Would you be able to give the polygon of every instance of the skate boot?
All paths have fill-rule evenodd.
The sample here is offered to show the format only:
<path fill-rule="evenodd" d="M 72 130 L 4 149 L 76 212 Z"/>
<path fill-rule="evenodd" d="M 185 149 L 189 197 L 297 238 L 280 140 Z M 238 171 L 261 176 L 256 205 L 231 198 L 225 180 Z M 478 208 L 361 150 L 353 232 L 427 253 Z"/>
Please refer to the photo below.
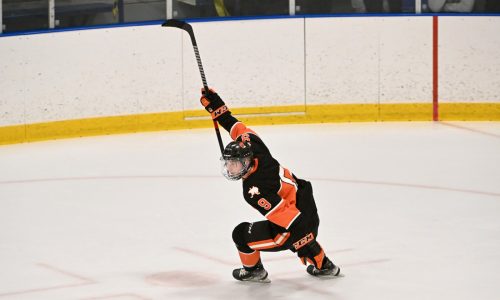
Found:
<path fill-rule="evenodd" d="M 341 276 L 340 272 L 340 268 L 334 264 L 326 257 L 325 256 L 325 261 L 321 269 L 317 269 L 314 265 L 309 265 L 307 268 L 307 272 L 311 275 L 319 277 L 330 277 Z"/>
<path fill-rule="evenodd" d="M 261 262 L 259 261 L 255 267 L 251 268 L 245 268 L 245 267 L 233 270 L 233 277 L 237 280 L 241 281 L 256 282 L 265 283 L 269 283 L 271 282 L 269 278 L 268 279 L 268 274 L 266 270 L 264 268 Z"/>

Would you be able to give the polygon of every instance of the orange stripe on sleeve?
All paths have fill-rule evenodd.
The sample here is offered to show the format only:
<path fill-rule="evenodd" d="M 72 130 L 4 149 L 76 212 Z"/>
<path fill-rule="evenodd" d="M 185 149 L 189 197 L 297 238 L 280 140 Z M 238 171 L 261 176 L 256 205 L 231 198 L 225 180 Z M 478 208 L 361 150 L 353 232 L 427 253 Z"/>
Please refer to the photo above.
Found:
<path fill-rule="evenodd" d="M 230 131 L 230 135 L 233 140 L 236 140 L 239 136 L 243 134 L 248 133 L 256 134 L 253 130 L 247 127 L 246 126 L 246 125 L 240 122 L 236 122 L 232 127 Z"/>

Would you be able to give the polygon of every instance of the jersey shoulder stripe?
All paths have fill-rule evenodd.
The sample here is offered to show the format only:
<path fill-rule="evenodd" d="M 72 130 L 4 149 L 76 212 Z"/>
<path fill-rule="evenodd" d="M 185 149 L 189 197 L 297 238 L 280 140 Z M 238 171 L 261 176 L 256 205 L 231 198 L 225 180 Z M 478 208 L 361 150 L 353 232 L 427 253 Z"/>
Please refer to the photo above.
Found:
<path fill-rule="evenodd" d="M 287 169 L 280 166 L 279 175 L 281 180 L 285 183 L 292 185 L 295 189 L 296 192 L 298 190 L 298 186 L 293 177 L 292 173 Z"/>
<path fill-rule="evenodd" d="M 296 194 L 298 187 L 290 171 L 280 166 L 279 174 L 280 180 L 280 187 L 277 193 L 281 200 L 275 207 L 264 216 L 272 222 L 286 229 L 288 229 L 296 219 L 300 216 L 301 212 L 297 209 L 296 204 Z"/>
<path fill-rule="evenodd" d="M 246 133 L 248 134 L 249 133 L 257 135 L 254 131 L 241 122 L 237 122 L 231 127 L 230 131 L 230 135 L 233 140 L 235 140 L 240 136 Z"/>

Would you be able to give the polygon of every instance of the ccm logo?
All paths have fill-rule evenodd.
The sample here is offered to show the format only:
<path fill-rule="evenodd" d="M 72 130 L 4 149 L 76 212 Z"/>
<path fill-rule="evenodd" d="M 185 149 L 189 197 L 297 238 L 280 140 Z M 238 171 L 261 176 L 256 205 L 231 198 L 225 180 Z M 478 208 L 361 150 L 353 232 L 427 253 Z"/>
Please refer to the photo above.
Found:
<path fill-rule="evenodd" d="M 310 233 L 298 241 L 292 244 L 296 250 L 298 250 L 313 240 L 314 240 L 314 236 L 313 233 Z"/>
<path fill-rule="evenodd" d="M 214 117 L 217 117 L 223 114 L 228 111 L 227 105 L 226 107 L 225 105 L 221 107 L 216 110 L 212 113 Z"/>

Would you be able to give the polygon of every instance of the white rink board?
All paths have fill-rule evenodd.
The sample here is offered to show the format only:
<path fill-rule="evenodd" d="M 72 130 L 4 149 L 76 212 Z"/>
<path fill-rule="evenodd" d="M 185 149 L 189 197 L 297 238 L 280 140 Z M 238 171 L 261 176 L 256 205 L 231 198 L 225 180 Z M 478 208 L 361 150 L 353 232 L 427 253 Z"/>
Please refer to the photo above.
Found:
<path fill-rule="evenodd" d="M 232 107 L 253 107 L 312 104 L 365 103 L 432 103 L 432 17 L 414 17 L 391 17 L 299 18 L 209 22 L 197 22 L 193 23 L 209 85 L 215 88 Z M 0 38 L 0 126 L 108 116 L 181 111 L 200 108 L 198 102 L 201 83 L 192 47 L 187 34 L 180 30 L 163 28 L 158 25 L 74 31 Z M 500 102 L 500 36 L 497 31 L 500 26 L 500 17 L 440 17 L 440 73 L 440 100 L 447 102 Z"/>
<path fill-rule="evenodd" d="M 348 102 L 355 103 L 375 103 L 378 99 L 378 33 L 377 18 L 341 18 L 337 19 L 323 18 L 306 19 L 306 43 L 307 47 L 306 58 L 307 104 Z"/>
<path fill-rule="evenodd" d="M 433 74 L 432 67 L 432 19 L 425 17 L 420 18 L 404 17 L 392 17 L 387 18 L 379 18 L 379 22 L 378 26 L 380 35 L 380 66 L 379 70 L 380 74 L 380 103 L 427 103 L 432 101 L 432 78 Z"/>
<path fill-rule="evenodd" d="M 0 88 L 2 92 L 0 100 L 0 115 L 7 113 L 5 118 L 0 118 L 0 125 L 9 125 L 70 119 L 167 111 L 182 111 L 181 96 L 182 92 L 181 63 L 181 31 L 168 32 L 159 26 L 134 27 L 102 29 L 54 33 L 0 38 Z"/>
<path fill-rule="evenodd" d="M 266 20 L 229 21 L 220 22 L 192 23 L 207 78 L 208 84 L 213 87 L 234 107 L 274 106 L 287 105 L 304 105 L 304 19 L 268 19 Z M 199 109 L 200 89 L 202 85 L 196 61 L 189 36 L 185 33 L 183 46 L 184 84 L 184 100 L 186 109 Z"/>
<path fill-rule="evenodd" d="M 442 17 L 439 19 L 440 35 L 439 61 L 440 67 L 439 79 L 440 87 L 440 101 L 447 102 L 500 102 L 500 17 Z"/>
<path fill-rule="evenodd" d="M 306 19 L 306 32 L 307 58 L 306 62 L 307 104 L 358 103 L 399 103 L 432 102 L 432 18 L 396 17 L 383 18 L 377 17 L 362 18 L 316 18 Z"/>

